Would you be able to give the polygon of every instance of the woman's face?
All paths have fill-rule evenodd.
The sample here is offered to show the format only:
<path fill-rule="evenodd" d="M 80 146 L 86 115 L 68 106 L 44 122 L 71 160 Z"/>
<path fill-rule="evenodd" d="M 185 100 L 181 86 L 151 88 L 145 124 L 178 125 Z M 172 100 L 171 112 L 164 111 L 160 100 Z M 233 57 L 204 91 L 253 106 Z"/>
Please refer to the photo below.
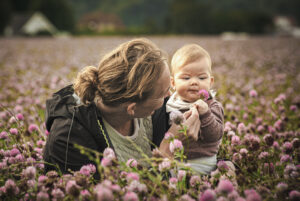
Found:
<path fill-rule="evenodd" d="M 163 104 L 165 98 L 170 95 L 169 88 L 170 90 L 170 73 L 168 65 L 166 64 L 163 72 L 156 82 L 154 92 L 148 99 L 140 103 L 137 103 L 136 106 L 135 115 L 133 115 L 137 118 L 143 118 L 153 114 L 155 110 L 159 109 Z"/>

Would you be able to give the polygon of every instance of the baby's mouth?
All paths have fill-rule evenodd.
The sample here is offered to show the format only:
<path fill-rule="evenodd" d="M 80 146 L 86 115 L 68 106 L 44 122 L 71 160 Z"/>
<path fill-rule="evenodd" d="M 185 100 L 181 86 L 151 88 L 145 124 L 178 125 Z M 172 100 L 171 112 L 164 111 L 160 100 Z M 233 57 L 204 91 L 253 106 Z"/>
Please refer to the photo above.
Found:
<path fill-rule="evenodd" d="M 198 95 L 199 91 L 200 90 L 189 89 L 191 90 L 187 90 L 191 93 L 196 94 L 197 93 Z"/>

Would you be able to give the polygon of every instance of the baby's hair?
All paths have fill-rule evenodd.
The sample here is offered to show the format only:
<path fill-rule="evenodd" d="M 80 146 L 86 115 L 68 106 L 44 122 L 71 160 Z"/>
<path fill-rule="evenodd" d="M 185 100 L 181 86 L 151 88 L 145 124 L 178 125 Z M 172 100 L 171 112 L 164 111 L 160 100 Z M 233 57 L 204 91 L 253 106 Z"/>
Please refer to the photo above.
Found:
<path fill-rule="evenodd" d="M 145 38 L 140 39 L 135 39 L 124 43 L 104 56 L 100 62 L 98 67 L 88 66 L 78 73 L 77 77 L 74 82 L 74 87 L 75 93 L 80 97 L 82 104 L 87 104 L 93 101 L 97 102 L 99 98 L 106 105 L 112 106 L 127 102 L 141 102 L 148 98 L 153 92 L 156 81 L 159 78 L 167 64 L 166 57 L 162 51 L 153 43 Z"/>
<path fill-rule="evenodd" d="M 177 69 L 183 66 L 198 60 L 202 58 L 206 58 L 209 60 L 210 74 L 211 72 L 211 59 L 209 53 L 203 48 L 199 45 L 195 44 L 187 44 L 182 47 L 175 52 L 172 58 L 171 65 L 172 76 L 174 73 L 175 69 Z"/>

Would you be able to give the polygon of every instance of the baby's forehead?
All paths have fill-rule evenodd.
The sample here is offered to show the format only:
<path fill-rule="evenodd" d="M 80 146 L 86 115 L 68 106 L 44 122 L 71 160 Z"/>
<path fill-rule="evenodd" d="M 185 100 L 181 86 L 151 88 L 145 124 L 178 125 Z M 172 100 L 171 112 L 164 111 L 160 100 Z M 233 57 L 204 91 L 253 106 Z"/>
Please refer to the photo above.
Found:
<path fill-rule="evenodd" d="M 203 59 L 207 59 L 208 65 L 200 65 L 200 64 L 198 65 L 199 69 L 200 72 L 200 70 L 204 70 L 206 71 L 207 69 L 210 74 L 212 73 L 211 66 L 211 64 L 209 60 L 209 58 L 205 57 L 201 57 L 203 58 L 200 58 L 196 60 L 183 63 L 180 65 L 172 66 L 171 72 L 172 74 L 173 75 L 180 72 L 181 71 L 186 68 L 189 64 L 199 61 L 203 61 Z"/>

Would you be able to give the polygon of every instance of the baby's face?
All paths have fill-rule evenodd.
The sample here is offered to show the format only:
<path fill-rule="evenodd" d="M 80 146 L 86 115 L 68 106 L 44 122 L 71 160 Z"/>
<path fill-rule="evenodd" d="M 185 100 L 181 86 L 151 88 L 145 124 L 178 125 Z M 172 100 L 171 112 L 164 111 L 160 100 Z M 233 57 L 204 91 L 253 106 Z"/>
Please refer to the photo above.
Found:
<path fill-rule="evenodd" d="M 175 89 L 182 100 L 186 101 L 191 103 L 196 101 L 200 98 L 199 93 L 198 95 L 199 90 L 204 89 L 208 91 L 209 91 L 214 81 L 214 79 L 211 74 L 210 71 L 210 63 L 208 59 L 206 58 L 202 58 L 198 60 L 175 69 L 173 76 L 171 79 L 172 85 Z"/>

